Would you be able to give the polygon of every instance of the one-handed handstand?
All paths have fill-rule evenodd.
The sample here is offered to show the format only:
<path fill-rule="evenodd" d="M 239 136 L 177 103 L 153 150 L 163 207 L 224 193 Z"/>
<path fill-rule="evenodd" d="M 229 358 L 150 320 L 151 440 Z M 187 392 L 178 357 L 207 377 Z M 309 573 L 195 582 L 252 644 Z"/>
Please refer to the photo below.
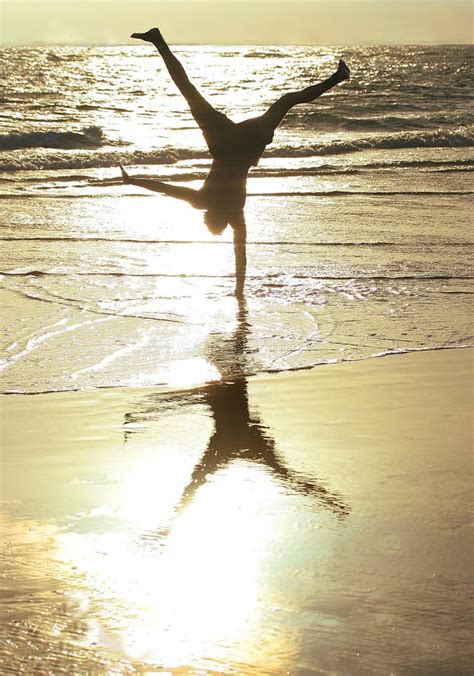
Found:
<path fill-rule="evenodd" d="M 183 66 L 173 54 L 157 27 L 145 33 L 133 33 L 131 37 L 151 42 L 157 49 L 162 57 L 172 79 L 188 103 L 192 115 L 202 131 L 213 160 L 210 172 L 200 190 L 167 184 L 151 179 L 133 179 L 122 169 L 122 174 L 125 182 L 187 201 L 194 207 L 206 211 L 205 222 L 211 232 L 220 235 L 229 224 L 233 229 L 236 258 L 236 294 L 242 297 L 246 263 L 245 248 L 246 235 L 243 211 L 246 197 L 246 180 L 250 167 L 257 165 L 266 147 L 273 139 L 274 131 L 291 108 L 298 104 L 311 102 L 336 85 L 349 78 L 350 71 L 342 59 L 336 72 L 326 80 L 298 91 L 289 92 L 281 97 L 262 115 L 235 123 L 205 100 L 188 78 Z"/>

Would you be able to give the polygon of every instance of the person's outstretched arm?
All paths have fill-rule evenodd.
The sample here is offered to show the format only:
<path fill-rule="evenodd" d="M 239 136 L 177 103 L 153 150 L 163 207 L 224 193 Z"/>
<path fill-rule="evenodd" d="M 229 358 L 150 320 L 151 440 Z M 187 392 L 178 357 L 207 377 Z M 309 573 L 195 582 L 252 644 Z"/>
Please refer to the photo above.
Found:
<path fill-rule="evenodd" d="M 124 183 L 144 188 L 151 191 L 163 194 L 182 200 L 186 201 L 195 208 L 203 208 L 201 205 L 200 191 L 185 187 L 172 185 L 153 179 L 140 179 L 131 177 L 120 164 L 120 167 Z"/>
<path fill-rule="evenodd" d="M 246 253 L 246 225 L 243 213 L 231 223 L 233 230 L 234 249 L 235 257 L 236 282 L 235 287 L 235 295 L 240 299 L 244 297 L 244 287 L 245 283 L 247 262 Z"/>

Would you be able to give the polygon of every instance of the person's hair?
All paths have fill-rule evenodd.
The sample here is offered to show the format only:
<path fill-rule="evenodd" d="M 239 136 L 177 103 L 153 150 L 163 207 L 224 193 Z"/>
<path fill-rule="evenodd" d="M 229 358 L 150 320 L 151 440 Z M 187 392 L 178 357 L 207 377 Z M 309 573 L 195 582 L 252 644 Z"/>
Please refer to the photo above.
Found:
<path fill-rule="evenodd" d="M 228 221 L 226 216 L 222 212 L 218 211 L 214 211 L 208 210 L 204 216 L 204 220 L 209 231 L 214 235 L 218 235 L 222 234 L 228 225 Z"/>

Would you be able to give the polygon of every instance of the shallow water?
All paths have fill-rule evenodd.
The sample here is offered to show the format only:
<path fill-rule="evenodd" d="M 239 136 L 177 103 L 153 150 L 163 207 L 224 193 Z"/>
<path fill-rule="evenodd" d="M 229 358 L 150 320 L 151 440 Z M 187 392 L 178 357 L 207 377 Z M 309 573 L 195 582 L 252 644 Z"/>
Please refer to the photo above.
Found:
<path fill-rule="evenodd" d="M 10 314 L 4 332 L 2 391 L 33 392 L 124 385 L 182 384 L 171 374 L 187 362 L 206 360 L 207 341 L 227 341 L 236 324 L 237 308 L 233 296 L 233 254 L 229 234 L 218 240 L 206 235 L 199 214 L 161 198 L 103 197 L 96 199 L 65 200 L 61 198 L 36 200 L 41 210 L 33 226 L 15 222 L 8 230 L 14 238 L 2 242 L 3 300 Z M 402 218 L 400 199 L 395 205 L 392 198 L 299 198 L 250 197 L 246 216 L 251 233 L 248 247 L 249 271 L 246 285 L 248 333 L 247 373 L 308 367 L 318 363 L 364 358 L 389 352 L 463 345 L 471 343 L 472 271 L 468 223 L 469 200 L 465 197 L 406 198 Z M 190 382 L 200 383 L 214 378 L 212 362 L 202 371 L 189 372 Z M 26 215 L 12 208 L 3 214 L 17 221 Z M 157 224 L 145 225 L 157 208 L 160 212 Z M 460 223 L 451 223 L 455 208 Z"/>
<path fill-rule="evenodd" d="M 202 215 L 184 204 L 119 183 L 116 165 L 120 160 L 137 172 L 198 186 L 209 165 L 203 141 L 185 105 L 164 73 L 160 58 L 144 47 L 3 49 L 6 76 L 0 139 L 0 268 L 9 320 L 4 327 L 1 358 L 3 392 L 39 392 L 125 385 L 177 385 L 206 382 L 220 376 L 206 356 L 208 342 L 228 342 L 236 325 L 238 309 L 233 299 L 233 255 L 230 231 L 216 239 L 203 227 Z M 471 47 L 378 47 L 346 49 L 345 56 L 353 68 L 352 80 L 310 104 L 291 110 L 250 179 L 246 215 L 249 233 L 247 292 L 246 373 L 293 369 L 395 352 L 471 344 L 472 238 L 470 215 L 472 199 L 472 112 L 466 78 Z M 289 86 L 302 86 L 331 72 L 341 51 L 328 48 L 236 48 L 180 47 L 178 52 L 193 78 L 215 105 L 237 119 L 257 113 Z"/>

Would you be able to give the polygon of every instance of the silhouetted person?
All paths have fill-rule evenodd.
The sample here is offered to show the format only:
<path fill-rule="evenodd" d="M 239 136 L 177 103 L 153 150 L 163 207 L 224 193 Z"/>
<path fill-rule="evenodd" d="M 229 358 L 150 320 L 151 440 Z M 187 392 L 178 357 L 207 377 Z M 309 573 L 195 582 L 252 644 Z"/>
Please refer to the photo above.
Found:
<path fill-rule="evenodd" d="M 249 168 L 241 165 L 214 160 L 209 173 L 202 188 L 197 190 L 182 186 L 178 186 L 151 179 L 136 179 L 129 176 L 121 166 L 122 175 L 125 183 L 141 187 L 186 201 L 196 208 L 206 210 L 205 220 L 211 233 L 219 234 L 229 223 L 233 230 L 236 278 L 235 293 L 238 298 L 243 298 L 243 293 L 247 266 L 246 251 L 246 225 L 244 211 L 246 195 L 246 181 Z M 221 224 L 221 218 L 224 225 L 216 230 L 216 223 Z"/>
<path fill-rule="evenodd" d="M 245 246 L 246 236 L 243 212 L 246 195 L 246 180 L 250 167 L 257 165 L 266 147 L 273 139 L 274 131 L 291 108 L 298 104 L 311 102 L 341 82 L 349 78 L 350 73 L 346 64 L 341 60 L 336 72 L 326 80 L 298 91 L 289 92 L 278 99 L 264 114 L 235 124 L 224 114 L 216 110 L 198 91 L 190 81 L 182 65 L 169 48 L 157 27 L 145 33 L 133 33 L 131 37 L 148 41 L 156 47 L 162 57 L 172 79 L 188 103 L 192 115 L 202 132 L 214 161 L 207 179 L 200 190 L 171 185 L 151 179 L 133 179 L 122 169 L 124 180 L 131 184 L 187 201 L 194 207 L 206 211 L 205 221 L 212 234 L 221 234 L 229 224 L 233 229 L 236 252 L 236 294 L 241 297 L 243 293 L 243 283 L 245 276 Z"/>

